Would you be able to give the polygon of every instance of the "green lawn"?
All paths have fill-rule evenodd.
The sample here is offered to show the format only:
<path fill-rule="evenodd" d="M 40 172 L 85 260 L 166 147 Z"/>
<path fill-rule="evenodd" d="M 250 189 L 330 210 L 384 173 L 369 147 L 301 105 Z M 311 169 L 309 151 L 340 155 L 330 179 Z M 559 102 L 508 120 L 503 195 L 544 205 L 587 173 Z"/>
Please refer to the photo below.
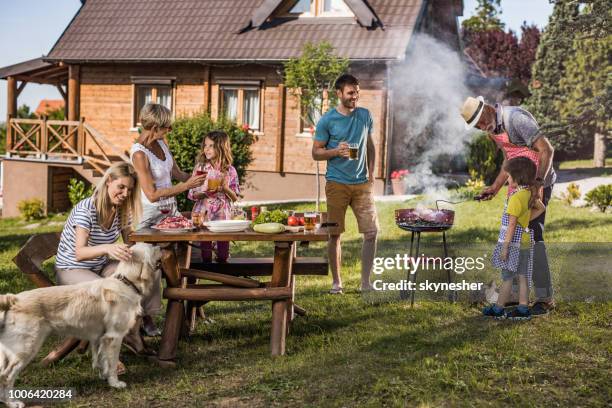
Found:
<path fill-rule="evenodd" d="M 587 160 L 572 160 L 561 162 L 559 166 L 560 169 L 566 169 L 589 168 L 593 168 L 593 162 L 592 158 Z M 612 158 L 606 158 L 605 163 L 605 167 L 612 167 Z"/>
<path fill-rule="evenodd" d="M 297 282 L 297 302 L 308 310 L 308 317 L 296 318 L 287 341 L 287 356 L 272 359 L 269 354 L 270 303 L 213 303 L 206 308 L 212 323 L 200 323 L 194 336 L 179 344 L 179 369 L 161 369 L 124 352 L 121 357 L 129 369 L 127 390 L 113 391 L 92 372 L 89 357 L 75 354 L 51 368 L 41 369 L 35 361 L 20 377 L 17 387 L 75 387 L 78 395 L 72 406 L 266 406 L 423 406 L 608 406 L 612 401 L 609 374 L 612 370 L 612 302 L 564 301 L 573 290 L 566 278 L 588 281 L 579 273 L 587 270 L 599 279 L 591 286 L 611 293 L 609 266 L 597 267 L 596 258 L 609 257 L 612 216 L 553 202 L 549 207 L 546 236 L 552 248 L 566 249 L 564 263 L 555 263 L 555 288 L 560 294 L 557 310 L 550 316 L 522 323 L 483 320 L 478 309 L 463 301 L 455 304 L 418 298 L 415 308 L 394 296 L 365 298 L 358 294 L 360 240 L 353 217 L 349 214 L 344 243 L 343 274 L 347 293 L 342 296 L 326 296 L 331 277 L 298 277 Z M 447 236 L 454 253 L 466 247 L 488 250 L 497 235 L 502 198 L 486 203 L 469 202 L 455 206 L 456 224 Z M 0 225 L 0 292 L 23 290 L 30 287 L 9 260 L 32 232 L 13 220 L 1 220 Z M 406 252 L 408 234 L 394 226 L 393 209 L 416 205 L 412 202 L 378 205 L 381 227 L 379 255 L 386 256 Z M 269 254 L 270 246 L 238 243 L 231 248 L 234 255 Z M 425 251 L 439 250 L 438 238 L 424 236 Z M 307 255 L 321 254 L 326 246 L 317 243 L 301 253 Z M 594 242 L 594 253 L 578 254 L 580 245 L 587 248 Z M 580 257 L 588 257 L 584 265 L 575 264 Z M 54 344 L 54 338 L 46 343 L 44 352 Z M 488 276 L 497 277 L 497 272 L 487 269 Z"/>

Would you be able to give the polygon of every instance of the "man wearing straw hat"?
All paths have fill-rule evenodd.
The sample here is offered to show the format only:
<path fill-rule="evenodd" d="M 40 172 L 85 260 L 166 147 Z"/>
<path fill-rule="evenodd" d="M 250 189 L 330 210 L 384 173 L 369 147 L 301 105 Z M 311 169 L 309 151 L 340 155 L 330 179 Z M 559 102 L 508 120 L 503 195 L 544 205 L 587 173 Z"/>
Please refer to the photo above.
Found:
<path fill-rule="evenodd" d="M 474 127 L 487 133 L 489 137 L 503 152 L 505 161 L 517 157 L 526 157 L 532 160 L 537 166 L 537 170 L 532 200 L 541 199 L 546 206 L 552 194 L 553 185 L 556 179 L 556 174 L 552 165 L 554 149 L 548 139 L 542 134 L 534 117 L 527 111 L 519 107 L 497 105 L 493 106 L 486 103 L 481 95 L 477 98 L 468 97 L 462 107 L 461 114 L 466 123 L 466 129 Z M 535 291 L 536 301 L 532 307 L 531 312 L 533 316 L 540 316 L 545 315 L 554 308 L 552 284 L 546 251 L 543 238 L 544 226 L 546 211 L 538 217 L 530 222 L 529 226 L 534 232 L 535 243 L 534 252 L 533 281 Z M 485 188 L 482 193 L 483 199 L 487 200 L 492 199 L 506 182 L 508 175 L 505 171 L 501 170 L 492 185 Z M 512 193 L 509 187 L 508 196 Z"/>

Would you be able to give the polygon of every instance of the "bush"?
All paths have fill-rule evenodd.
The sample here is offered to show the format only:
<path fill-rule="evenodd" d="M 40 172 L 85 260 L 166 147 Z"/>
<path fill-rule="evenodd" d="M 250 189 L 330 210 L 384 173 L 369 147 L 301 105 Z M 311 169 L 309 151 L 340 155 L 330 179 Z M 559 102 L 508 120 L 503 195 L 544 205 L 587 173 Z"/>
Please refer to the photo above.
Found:
<path fill-rule="evenodd" d="M 588 204 L 597 206 L 602 212 L 605 212 L 607 208 L 612 205 L 612 183 L 607 185 L 601 185 L 587 193 L 585 199 Z"/>
<path fill-rule="evenodd" d="M 469 174 L 475 174 L 477 178 L 483 179 L 485 183 L 489 185 L 494 181 L 503 162 L 503 154 L 489 138 L 484 132 L 480 132 L 476 138 L 470 143 L 467 158 L 467 163 Z"/>
<path fill-rule="evenodd" d="M 244 182 L 247 168 L 253 159 L 250 147 L 257 139 L 247 128 L 225 119 L 214 122 L 207 113 L 202 113 L 192 117 L 183 117 L 176 120 L 173 124 L 173 130 L 168 135 L 168 141 L 170 149 L 179 168 L 184 171 L 191 173 L 193 169 L 198 152 L 199 154 L 202 138 L 209 132 L 215 130 L 224 130 L 230 138 L 232 152 L 234 161 L 232 165 L 236 168 L 241 186 Z M 186 197 L 186 192 L 177 196 L 179 211 L 191 211 L 192 204 Z"/>
<path fill-rule="evenodd" d="M 93 193 L 94 188 L 92 184 L 87 187 L 84 181 L 75 178 L 71 178 L 69 182 L 68 189 L 68 194 L 70 202 L 74 206 L 79 202 L 86 198 L 90 197 Z"/>
<path fill-rule="evenodd" d="M 571 205 L 575 200 L 579 199 L 581 195 L 579 186 L 575 183 L 570 183 L 567 188 L 565 193 L 562 194 L 562 199 L 569 205 Z"/>
<path fill-rule="evenodd" d="M 23 200 L 18 203 L 18 209 L 22 217 L 27 221 L 41 219 L 45 218 L 45 205 L 43 201 L 39 199 L 35 198 L 33 199 Z"/>
<path fill-rule="evenodd" d="M 461 187 L 455 191 L 456 198 L 465 200 L 472 199 L 477 195 L 481 193 L 485 186 L 484 180 L 480 177 L 476 175 L 476 172 L 472 170 L 470 173 L 470 179 L 466 182 L 465 186 Z"/>

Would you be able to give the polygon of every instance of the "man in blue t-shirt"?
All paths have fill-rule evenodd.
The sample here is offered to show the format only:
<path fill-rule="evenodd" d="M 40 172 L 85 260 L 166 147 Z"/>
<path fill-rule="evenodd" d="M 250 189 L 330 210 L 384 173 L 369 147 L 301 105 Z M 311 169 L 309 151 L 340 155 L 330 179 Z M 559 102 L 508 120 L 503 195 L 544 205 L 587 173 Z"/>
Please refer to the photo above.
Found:
<path fill-rule="evenodd" d="M 361 258 L 362 263 L 361 280 L 361 290 L 371 290 L 370 277 L 376 249 L 376 242 L 378 223 L 372 190 L 374 178 L 375 149 L 372 137 L 373 121 L 368 109 L 355 107 L 359 96 L 359 82 L 354 76 L 346 74 L 341 76 L 336 80 L 335 87 L 339 102 L 337 107 L 329 110 L 318 122 L 313 144 L 312 155 L 314 160 L 327 161 L 326 185 L 325 189 L 327 201 L 328 221 L 338 223 L 338 227 L 330 229 L 330 238 L 328 244 L 328 253 L 333 280 L 331 294 L 342 294 L 342 281 L 340 275 L 341 255 L 340 236 L 344 229 L 344 223 L 347 207 L 351 206 L 357 220 L 359 230 L 364 236 Z"/>

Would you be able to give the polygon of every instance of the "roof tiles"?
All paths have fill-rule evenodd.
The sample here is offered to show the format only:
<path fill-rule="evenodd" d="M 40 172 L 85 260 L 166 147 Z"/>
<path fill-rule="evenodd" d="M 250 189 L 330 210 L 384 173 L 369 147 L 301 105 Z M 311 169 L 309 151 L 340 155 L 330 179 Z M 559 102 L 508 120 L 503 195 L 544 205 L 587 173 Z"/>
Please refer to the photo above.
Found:
<path fill-rule="evenodd" d="M 304 43 L 327 40 L 332 43 L 339 55 L 353 59 L 394 59 L 404 54 L 421 8 L 423 0 L 370 0 L 369 4 L 383 23 L 384 29 L 378 28 L 371 30 L 361 26 L 353 19 L 324 18 L 308 19 L 298 19 L 240 33 L 247 26 L 254 11 L 265 0 L 87 0 L 48 55 L 49 60 L 88 60 L 92 61 L 121 60 L 282 60 L 299 56 Z"/>

